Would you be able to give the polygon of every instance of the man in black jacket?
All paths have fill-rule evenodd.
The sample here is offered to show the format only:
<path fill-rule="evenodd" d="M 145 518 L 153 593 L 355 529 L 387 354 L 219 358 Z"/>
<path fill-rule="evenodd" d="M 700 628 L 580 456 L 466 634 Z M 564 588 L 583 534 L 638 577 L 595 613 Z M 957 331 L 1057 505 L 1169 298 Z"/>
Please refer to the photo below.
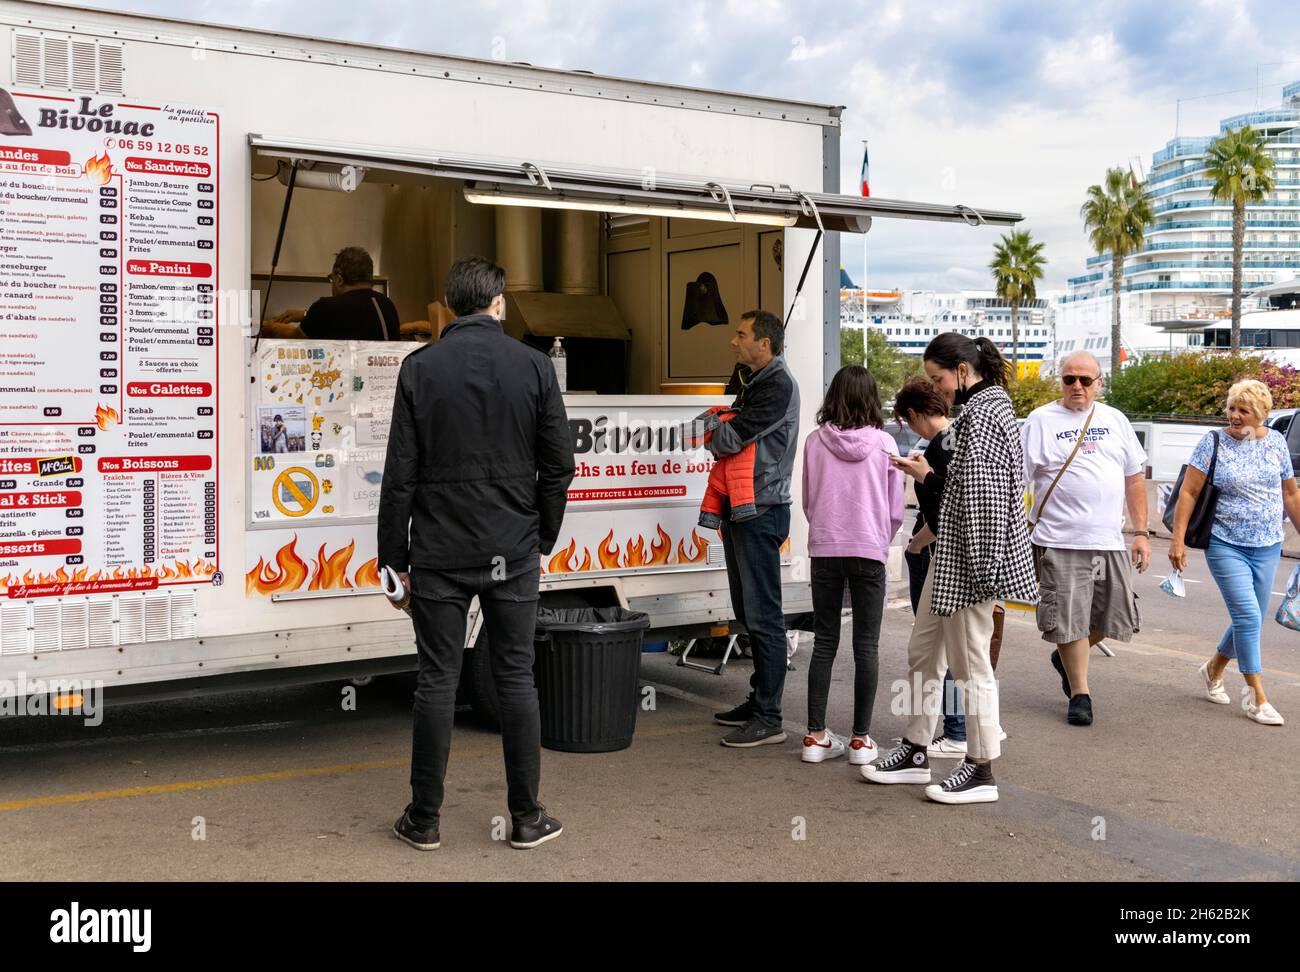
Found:
<path fill-rule="evenodd" d="M 482 258 L 466 258 L 451 268 L 446 285 L 447 303 L 458 315 L 437 341 L 411 353 L 400 367 L 378 516 L 379 564 L 398 572 L 409 589 L 419 655 L 419 675 L 415 696 L 410 805 L 394 826 L 395 836 L 423 851 L 439 847 L 439 819 L 470 600 L 479 596 L 498 699 L 512 826 L 511 847 L 530 848 L 560 835 L 561 825 L 538 804 L 540 769 L 540 719 L 533 670 L 533 639 L 539 595 L 539 554 L 548 554 L 556 543 L 574 470 L 572 438 L 553 366 L 546 355 L 504 334 L 499 322 L 504 312 L 504 272 Z"/>

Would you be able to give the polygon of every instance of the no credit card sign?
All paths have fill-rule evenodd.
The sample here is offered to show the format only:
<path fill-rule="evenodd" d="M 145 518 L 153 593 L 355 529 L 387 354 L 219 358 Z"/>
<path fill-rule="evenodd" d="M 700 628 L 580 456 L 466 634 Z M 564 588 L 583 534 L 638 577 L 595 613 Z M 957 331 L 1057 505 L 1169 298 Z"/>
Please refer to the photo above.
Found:
<path fill-rule="evenodd" d="M 294 517 L 304 516 L 312 512 L 320 497 L 320 489 L 318 481 L 312 472 L 303 467 L 293 467 L 282 472 L 277 476 L 272 488 L 272 500 L 277 509 L 285 516 Z"/>

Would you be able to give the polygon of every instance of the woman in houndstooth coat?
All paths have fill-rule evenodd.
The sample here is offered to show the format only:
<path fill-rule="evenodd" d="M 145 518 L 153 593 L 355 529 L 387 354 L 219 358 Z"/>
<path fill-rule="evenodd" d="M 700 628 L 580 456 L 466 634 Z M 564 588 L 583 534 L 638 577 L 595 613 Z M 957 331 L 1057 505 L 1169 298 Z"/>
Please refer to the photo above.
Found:
<path fill-rule="evenodd" d="M 927 749 L 943 706 L 927 702 L 949 667 L 964 696 L 967 727 L 967 757 L 945 781 L 926 787 L 926 796 L 940 803 L 957 804 L 995 801 L 999 798 L 990 763 L 1000 755 L 998 692 L 990 657 L 994 604 L 1005 599 L 1034 603 L 1038 595 L 1023 502 L 1023 463 L 1019 432 L 1006 386 L 1010 369 L 993 342 L 948 332 L 931 341 L 924 354 L 924 368 L 937 390 L 962 411 L 946 432 L 943 447 L 952 450 L 940 508 L 937 546 L 921 596 L 908 651 L 909 725 L 900 747 L 862 771 L 867 780 L 883 783 L 930 783 Z M 905 471 L 923 481 L 930 471 L 922 457 L 895 460 Z"/>

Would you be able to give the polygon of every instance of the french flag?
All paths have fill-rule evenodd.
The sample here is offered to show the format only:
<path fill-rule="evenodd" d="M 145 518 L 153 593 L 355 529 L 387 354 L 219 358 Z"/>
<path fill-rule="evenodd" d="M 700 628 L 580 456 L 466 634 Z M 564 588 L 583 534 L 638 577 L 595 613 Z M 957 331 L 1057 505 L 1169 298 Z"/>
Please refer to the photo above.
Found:
<path fill-rule="evenodd" d="M 864 154 L 861 172 L 861 195 L 864 197 L 870 197 L 869 182 L 869 161 L 867 144 L 864 140 Z"/>

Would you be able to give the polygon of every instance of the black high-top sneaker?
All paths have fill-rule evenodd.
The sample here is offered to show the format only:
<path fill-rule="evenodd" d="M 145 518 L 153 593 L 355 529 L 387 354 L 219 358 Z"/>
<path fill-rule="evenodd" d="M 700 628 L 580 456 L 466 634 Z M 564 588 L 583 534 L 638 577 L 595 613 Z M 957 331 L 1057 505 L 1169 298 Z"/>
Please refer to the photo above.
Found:
<path fill-rule="evenodd" d="M 984 802 L 993 802 L 998 800 L 998 790 L 988 763 L 978 764 L 968 758 L 962 762 L 954 772 L 940 784 L 933 784 L 927 787 L 925 793 L 928 798 L 937 802 L 952 804 L 960 804 Z"/>
<path fill-rule="evenodd" d="M 525 821 L 513 824 L 510 842 L 511 847 L 517 849 L 530 849 L 538 846 L 561 835 L 564 829 L 558 820 L 548 815 L 543 807 L 538 810 L 536 816 Z"/>
<path fill-rule="evenodd" d="M 403 815 L 398 819 L 393 828 L 394 836 L 418 850 L 425 851 L 437 850 L 440 846 L 439 828 L 437 824 L 423 828 L 416 826 L 410 819 L 408 812 L 404 811 Z"/>
<path fill-rule="evenodd" d="M 904 738 L 900 746 L 892 750 L 875 762 L 861 767 L 862 776 L 869 782 L 887 784 L 928 784 L 931 779 L 931 771 L 926 746 L 915 744 Z"/>

